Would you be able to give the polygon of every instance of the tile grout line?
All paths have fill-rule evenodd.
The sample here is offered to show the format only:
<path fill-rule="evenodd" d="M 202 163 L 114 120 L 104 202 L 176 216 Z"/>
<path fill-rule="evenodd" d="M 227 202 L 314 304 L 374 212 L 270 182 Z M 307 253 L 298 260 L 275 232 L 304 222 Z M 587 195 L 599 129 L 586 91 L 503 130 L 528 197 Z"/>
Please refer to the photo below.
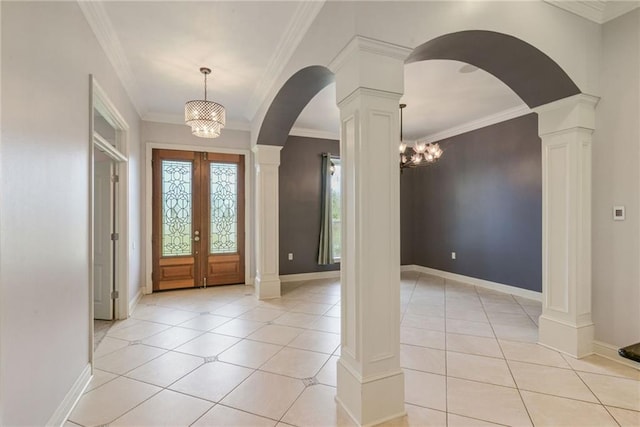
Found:
<path fill-rule="evenodd" d="M 519 397 L 530 421 L 532 426 L 535 426 L 531 413 L 525 402 L 520 389 L 514 375 L 508 362 L 500 341 L 497 336 L 493 325 L 490 321 L 489 324 L 492 330 L 497 342 L 510 375 L 517 391 Z M 476 293 L 477 293 L 484 311 L 488 318 L 487 312 L 484 301 L 479 295 L 476 286 Z M 512 295 L 511 298 L 515 300 Z"/>

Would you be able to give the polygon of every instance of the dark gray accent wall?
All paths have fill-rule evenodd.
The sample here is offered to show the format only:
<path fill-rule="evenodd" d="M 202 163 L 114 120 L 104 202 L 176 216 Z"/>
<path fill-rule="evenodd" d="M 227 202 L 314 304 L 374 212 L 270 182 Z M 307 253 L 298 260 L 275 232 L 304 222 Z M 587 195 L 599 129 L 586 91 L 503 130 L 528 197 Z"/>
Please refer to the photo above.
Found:
<path fill-rule="evenodd" d="M 414 190 L 413 181 L 414 183 L 413 175 L 408 173 L 402 173 L 400 177 L 400 214 L 401 234 L 400 238 L 401 242 L 401 265 L 409 265 L 414 264 L 413 258 L 412 231 L 411 223 L 413 219 L 413 213 L 412 198 Z"/>
<path fill-rule="evenodd" d="M 279 245 L 280 275 L 339 270 L 339 264 L 324 266 L 318 265 L 317 261 L 321 215 L 321 153 L 330 153 L 339 157 L 339 141 L 323 139 L 289 136 L 281 152 L 281 161 L 279 169 Z M 288 253 L 294 253 L 294 261 L 288 261 Z"/>
<path fill-rule="evenodd" d="M 287 140 L 290 130 L 302 111 L 315 95 L 329 84 L 335 81 L 335 76 L 328 68 L 321 66 L 310 66 L 300 70 L 290 77 L 277 94 L 268 109 L 260 129 L 257 140 L 258 145 L 272 145 L 283 146 Z"/>
<path fill-rule="evenodd" d="M 533 113 L 528 115 L 460 135 L 440 142 L 444 154 L 438 163 L 427 167 L 405 170 L 401 179 L 402 239 L 402 261 L 531 290 L 541 292 L 541 212 L 542 196 L 541 173 L 541 149 L 537 125 L 537 115 Z M 454 250 L 457 256 L 456 261 L 450 258 Z"/>
<path fill-rule="evenodd" d="M 441 59 L 456 60 L 476 66 L 490 73 L 505 83 L 531 108 L 580 93 L 577 86 L 560 66 L 548 56 L 533 46 L 513 36 L 490 31 L 478 30 L 468 30 L 444 35 L 429 41 L 415 48 L 406 61 L 408 63 L 432 59 Z"/>

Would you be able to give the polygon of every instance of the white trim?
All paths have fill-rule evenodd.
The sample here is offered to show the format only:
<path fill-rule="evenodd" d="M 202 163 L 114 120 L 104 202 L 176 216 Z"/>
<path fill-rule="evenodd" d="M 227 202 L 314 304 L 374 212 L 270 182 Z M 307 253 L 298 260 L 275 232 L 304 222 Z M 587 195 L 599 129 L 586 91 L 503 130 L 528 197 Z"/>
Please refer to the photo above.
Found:
<path fill-rule="evenodd" d="M 184 120 L 184 115 L 178 114 L 172 114 L 151 112 L 147 112 L 146 114 L 142 116 L 142 121 L 174 124 L 183 125 L 187 126 Z M 232 130 L 245 131 L 249 132 L 251 129 L 251 124 L 246 121 L 238 121 L 228 120 L 225 125 L 224 129 Z"/>
<path fill-rule="evenodd" d="M 117 148 L 112 145 L 107 141 L 98 133 L 94 131 L 94 147 L 96 147 L 107 155 L 108 157 L 117 162 L 127 162 L 128 160 L 126 156 L 120 152 Z"/>
<path fill-rule="evenodd" d="M 116 289 L 120 296 L 115 302 L 114 318 L 118 320 L 125 319 L 129 316 L 128 306 L 129 286 L 129 173 L 129 167 L 127 163 L 129 148 L 128 133 L 129 125 L 94 77 L 92 77 L 92 108 L 96 108 L 109 124 L 116 129 L 116 147 L 108 153 L 117 156 L 119 160 L 115 165 L 115 170 L 119 178 L 116 195 L 116 231 L 120 237 L 116 243 L 115 275 Z M 91 273 L 91 304 L 93 304 L 93 273 Z M 95 150 L 97 133 L 93 132 L 92 144 Z M 93 110 L 91 110 L 91 127 L 93 131 Z M 93 199 L 93 180 L 91 182 L 91 199 Z M 91 173 L 93 176 L 93 164 L 91 164 Z M 93 206 L 91 211 L 93 220 Z M 93 224 L 90 232 L 93 233 Z M 93 246 L 90 249 L 93 254 Z M 93 255 L 90 262 L 93 263 Z"/>
<path fill-rule="evenodd" d="M 603 13 L 603 23 L 607 22 L 623 15 L 639 7 L 640 7 L 640 2 L 636 0 L 637 1 L 609 1 Z"/>
<path fill-rule="evenodd" d="M 600 0 L 575 1 L 559 0 L 544 0 L 546 3 L 562 9 L 586 19 L 599 24 L 603 24 L 627 13 L 636 8 L 640 7 L 639 1 L 622 1 Z"/>
<path fill-rule="evenodd" d="M 432 134 L 417 139 L 417 142 L 430 143 L 453 137 L 462 134 L 502 122 L 526 115 L 531 113 L 532 111 L 527 105 L 520 106 L 504 110 L 500 112 L 475 120 Z"/>
<path fill-rule="evenodd" d="M 72 411 L 83 394 L 92 377 L 92 368 L 91 364 L 87 364 L 80 375 L 76 380 L 67 394 L 46 424 L 46 426 L 54 426 L 58 427 L 65 424 Z"/>
<path fill-rule="evenodd" d="M 296 9 L 285 31 L 282 35 L 277 46 L 276 46 L 270 59 L 266 66 L 262 75 L 258 81 L 252 94 L 249 99 L 246 109 L 246 116 L 253 118 L 259 108 L 265 101 L 268 95 L 274 94 L 279 88 L 274 86 L 277 80 L 310 27 L 323 7 L 326 0 L 318 0 L 314 1 L 301 2 Z"/>
<path fill-rule="evenodd" d="M 251 269 L 252 258 L 254 250 L 251 240 L 253 233 L 253 212 L 251 208 L 252 183 L 251 170 L 251 151 L 247 149 L 234 149 L 209 146 L 186 145 L 148 141 L 145 144 L 145 222 L 143 244 L 145 248 L 145 276 L 141 288 L 144 294 L 149 294 L 153 293 L 152 271 L 153 267 L 152 248 L 152 187 L 153 183 L 152 174 L 152 149 L 162 149 L 233 154 L 239 154 L 244 156 L 245 162 L 245 251 L 245 285 L 251 285 L 255 282 Z"/>
<path fill-rule="evenodd" d="M 311 138 L 327 139 L 332 140 L 338 140 L 339 142 L 340 137 L 339 132 L 325 131 L 321 130 L 317 130 L 308 128 L 295 127 L 290 130 L 289 135 L 291 136 L 295 136 Z"/>
<path fill-rule="evenodd" d="M 503 284 L 472 277 L 421 266 L 417 265 L 406 265 L 401 267 L 401 271 L 413 271 L 436 276 L 446 279 L 453 280 L 484 288 L 506 293 L 513 295 L 538 301 L 542 301 L 542 294 L 543 293 L 520 288 L 510 285 Z"/>
<path fill-rule="evenodd" d="M 141 299 L 143 295 L 143 289 L 141 285 L 133 298 L 129 300 L 128 311 L 129 314 L 133 313 L 133 312 Z"/>
<path fill-rule="evenodd" d="M 629 359 L 621 357 L 618 353 L 618 348 L 614 346 L 600 341 L 594 340 L 593 343 L 593 352 L 598 355 L 606 358 L 615 362 L 640 370 L 640 363 L 635 362 Z"/>
<path fill-rule="evenodd" d="M 358 35 L 355 35 L 335 57 L 329 64 L 328 67 L 332 72 L 336 73 L 354 53 L 360 51 L 393 58 L 404 61 L 411 53 L 414 49 L 407 47 Z"/>
<path fill-rule="evenodd" d="M 139 89 L 121 43 L 116 33 L 102 2 L 77 0 L 79 6 L 105 54 L 114 68 L 118 77 L 140 117 L 146 112 L 146 106 L 143 104 Z"/>
<path fill-rule="evenodd" d="M 603 24 L 603 15 L 606 5 L 606 1 L 600 0 L 578 1 L 554 0 L 544 0 L 546 3 L 567 11 L 596 23 Z"/>
<path fill-rule="evenodd" d="M 306 281 L 318 279 L 340 278 L 340 270 L 336 270 L 334 271 L 315 272 L 309 273 L 304 273 L 284 275 L 279 276 L 281 283 L 289 282 Z"/>

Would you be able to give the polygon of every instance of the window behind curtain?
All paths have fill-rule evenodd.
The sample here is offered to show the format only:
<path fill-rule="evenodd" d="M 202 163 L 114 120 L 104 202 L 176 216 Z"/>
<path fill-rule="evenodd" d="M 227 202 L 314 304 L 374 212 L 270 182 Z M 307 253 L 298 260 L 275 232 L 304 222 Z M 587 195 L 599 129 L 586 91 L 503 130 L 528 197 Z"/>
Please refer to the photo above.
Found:
<path fill-rule="evenodd" d="M 334 166 L 334 170 L 331 179 L 331 206 L 332 210 L 331 214 L 332 224 L 332 239 L 333 257 L 334 261 L 339 262 L 341 258 L 341 164 L 340 159 L 336 157 L 332 157 L 331 160 Z"/>

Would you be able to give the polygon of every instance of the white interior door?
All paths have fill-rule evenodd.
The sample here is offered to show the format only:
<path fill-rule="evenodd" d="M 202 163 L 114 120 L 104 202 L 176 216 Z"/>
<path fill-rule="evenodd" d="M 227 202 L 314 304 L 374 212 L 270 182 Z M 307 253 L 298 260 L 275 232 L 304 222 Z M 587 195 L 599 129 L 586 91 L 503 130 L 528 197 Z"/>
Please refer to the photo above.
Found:
<path fill-rule="evenodd" d="M 114 246 L 111 238 L 114 222 L 114 189 L 111 178 L 113 174 L 113 162 L 109 157 L 96 155 L 96 160 L 94 170 L 94 319 L 113 320 L 113 300 L 111 295 L 114 286 Z"/>

